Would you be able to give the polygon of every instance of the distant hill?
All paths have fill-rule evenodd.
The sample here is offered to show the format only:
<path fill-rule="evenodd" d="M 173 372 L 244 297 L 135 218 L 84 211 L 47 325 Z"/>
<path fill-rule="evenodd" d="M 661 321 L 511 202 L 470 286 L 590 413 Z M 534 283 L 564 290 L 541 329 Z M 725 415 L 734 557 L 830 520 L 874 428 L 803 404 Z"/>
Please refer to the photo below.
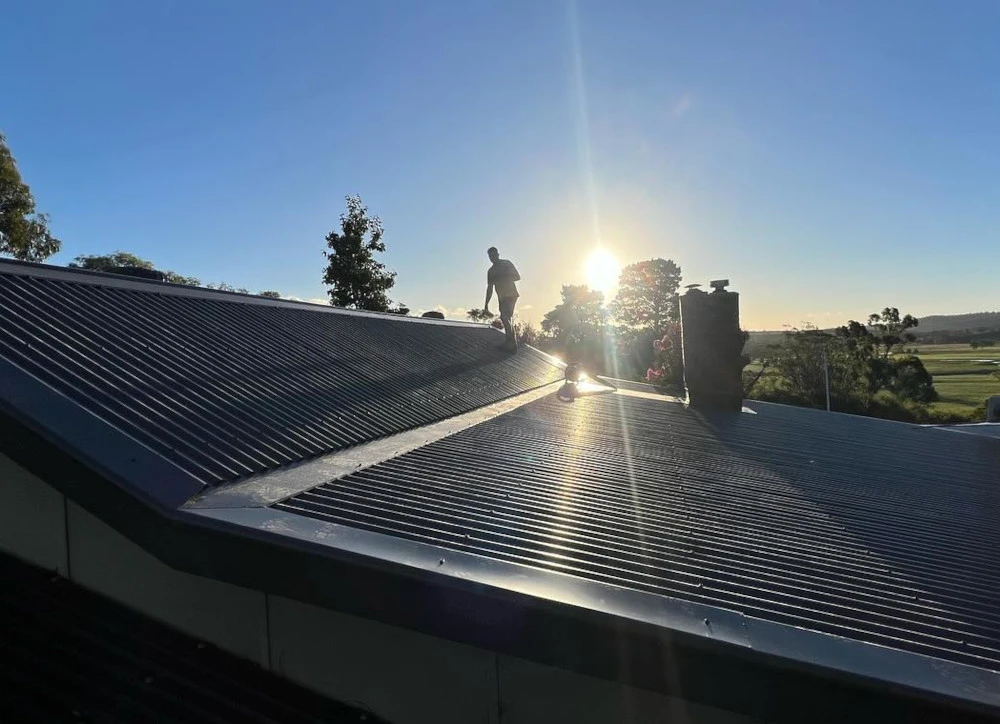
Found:
<path fill-rule="evenodd" d="M 950 315 L 932 315 L 919 318 L 919 325 L 913 331 L 920 341 L 926 344 L 935 343 L 968 343 L 974 341 L 994 341 L 1000 344 L 1000 312 L 979 312 L 975 313 Z M 753 331 L 746 350 L 754 357 L 760 356 L 768 345 L 779 343 L 784 332 L 776 331 Z"/>
<path fill-rule="evenodd" d="M 1000 312 L 979 312 L 978 313 L 951 315 L 935 315 L 919 318 L 919 325 L 914 331 L 919 335 L 937 332 L 949 332 L 970 330 L 991 331 L 1000 331 Z"/>

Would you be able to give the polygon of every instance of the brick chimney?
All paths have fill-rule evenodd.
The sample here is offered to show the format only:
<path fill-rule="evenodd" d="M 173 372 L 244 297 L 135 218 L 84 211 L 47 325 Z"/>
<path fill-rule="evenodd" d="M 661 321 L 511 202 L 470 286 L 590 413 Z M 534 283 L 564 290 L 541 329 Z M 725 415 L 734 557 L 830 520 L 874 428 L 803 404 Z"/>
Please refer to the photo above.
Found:
<path fill-rule="evenodd" d="M 743 400 L 742 371 L 744 364 L 742 354 L 743 342 L 739 324 L 739 294 L 727 291 L 728 280 L 711 281 L 714 292 L 706 293 L 693 284 L 680 300 L 685 387 L 689 404 L 696 409 L 740 412 Z"/>

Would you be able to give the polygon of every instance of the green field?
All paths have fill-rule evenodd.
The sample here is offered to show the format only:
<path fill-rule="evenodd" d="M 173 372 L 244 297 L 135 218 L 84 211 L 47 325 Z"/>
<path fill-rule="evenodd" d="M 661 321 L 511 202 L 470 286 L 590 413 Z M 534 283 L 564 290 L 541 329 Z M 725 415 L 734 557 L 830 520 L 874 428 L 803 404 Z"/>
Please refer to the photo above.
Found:
<path fill-rule="evenodd" d="M 974 349 L 967 344 L 933 345 L 919 345 L 915 349 L 928 371 L 933 375 L 935 388 L 940 396 L 939 401 L 931 405 L 932 410 L 954 413 L 972 413 L 976 408 L 981 407 L 988 396 L 1000 394 L 1000 381 L 991 374 L 1000 368 L 1000 346 Z"/>

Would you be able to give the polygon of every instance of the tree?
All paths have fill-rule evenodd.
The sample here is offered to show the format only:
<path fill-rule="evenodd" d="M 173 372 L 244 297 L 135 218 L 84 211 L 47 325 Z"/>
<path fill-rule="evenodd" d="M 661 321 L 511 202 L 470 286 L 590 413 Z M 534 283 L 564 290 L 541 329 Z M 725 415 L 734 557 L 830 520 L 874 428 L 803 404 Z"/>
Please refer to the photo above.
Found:
<path fill-rule="evenodd" d="M 865 369 L 844 338 L 810 327 L 801 330 L 795 329 L 785 333 L 784 342 L 770 349 L 768 361 L 778 375 L 777 386 L 780 391 L 781 397 L 767 396 L 761 398 L 822 409 L 826 403 L 826 377 L 828 369 L 832 408 L 839 411 L 860 411 L 866 409 L 872 395 L 865 382 Z"/>
<path fill-rule="evenodd" d="M 279 292 L 271 290 L 266 290 L 258 292 L 258 296 L 270 298 L 281 298 L 281 294 Z"/>
<path fill-rule="evenodd" d="M 567 362 L 581 363 L 588 372 L 602 374 L 607 367 L 613 352 L 608 350 L 606 335 L 607 312 L 604 306 L 604 297 L 600 291 L 590 290 L 586 285 L 564 285 L 562 289 L 562 302 L 546 314 L 541 324 L 543 331 L 549 338 L 552 351 L 563 356 Z"/>
<path fill-rule="evenodd" d="M 216 290 L 249 295 L 250 293 L 247 288 L 237 288 L 223 281 L 218 283 L 210 283 L 203 285 L 208 289 Z"/>
<path fill-rule="evenodd" d="M 882 312 L 869 315 L 867 326 L 874 342 L 876 354 L 887 360 L 893 355 L 903 353 L 905 345 L 914 342 L 916 338 L 909 330 L 918 326 L 918 319 L 908 314 L 901 317 L 898 309 L 893 307 L 885 307 Z"/>
<path fill-rule="evenodd" d="M 467 312 L 467 316 L 470 321 L 479 322 L 489 322 L 495 318 L 495 314 L 485 309 L 469 309 Z"/>
<path fill-rule="evenodd" d="M 607 312 L 604 306 L 603 292 L 589 289 L 586 285 L 563 285 L 562 290 L 562 302 L 546 314 L 541 324 L 543 331 L 555 339 L 580 337 L 592 333 L 603 328 L 607 320 Z"/>
<path fill-rule="evenodd" d="M 629 264 L 622 270 L 619 281 L 619 291 L 610 309 L 618 322 L 630 328 L 641 330 L 649 330 L 656 334 L 666 332 L 666 323 L 679 321 L 677 292 L 681 279 L 681 269 L 674 261 L 659 258 Z"/>
<path fill-rule="evenodd" d="M 109 273 L 117 273 L 116 270 L 131 267 L 152 270 L 156 268 L 153 262 L 124 251 L 117 251 L 110 254 L 100 255 L 80 255 L 68 264 L 69 267 Z M 192 286 L 202 286 L 198 278 L 185 276 L 169 270 L 163 271 L 167 282 Z"/>
<path fill-rule="evenodd" d="M 35 200 L 28 185 L 24 183 L 4 136 L 0 133 L 0 254 L 12 256 L 17 259 L 27 261 L 41 261 L 56 253 L 61 248 L 61 242 L 49 232 L 49 215 L 36 212 Z"/>
<path fill-rule="evenodd" d="M 897 308 L 887 306 L 882 312 L 870 314 L 866 324 L 853 320 L 837 329 L 836 333 L 860 367 L 870 398 L 885 388 L 906 398 L 925 403 L 936 399 L 932 378 L 926 371 L 921 360 L 915 356 L 901 357 L 906 351 L 906 345 L 915 341 L 915 336 L 908 331 L 918 325 L 918 320 L 911 315 L 901 316 Z"/>
<path fill-rule="evenodd" d="M 886 388 L 905 399 L 923 403 L 934 402 L 939 398 L 933 384 L 933 376 L 927 371 L 919 357 L 911 355 L 893 361 L 893 374 Z"/>
<path fill-rule="evenodd" d="M 386 269 L 385 265 L 375 259 L 374 254 L 386 252 L 386 244 L 382 241 L 384 230 L 381 220 L 376 216 L 369 216 L 367 208 L 358 196 L 347 196 L 347 211 L 340 216 L 341 232 L 331 231 L 326 237 L 327 251 L 323 252 L 328 264 L 323 276 L 324 283 L 330 286 L 328 293 L 332 305 L 350 308 L 406 314 L 409 310 L 400 304 L 394 307 L 387 293 L 394 286 L 396 274 Z"/>
<path fill-rule="evenodd" d="M 918 420 L 928 412 L 924 405 L 937 399 L 932 378 L 919 358 L 907 353 L 906 345 L 915 339 L 908 331 L 917 325 L 917 320 L 910 315 L 901 316 L 896 308 L 887 307 L 880 313 L 870 315 L 866 324 L 852 320 L 832 333 L 810 328 L 786 333 L 784 343 L 771 349 L 768 358 L 775 373 L 774 379 L 759 379 L 757 389 L 765 388 L 759 398 L 814 407 L 825 407 L 827 371 L 833 410 L 847 412 L 856 412 L 900 419 Z"/>
<path fill-rule="evenodd" d="M 539 340 L 539 332 L 537 328 L 529 322 L 518 322 L 514 324 L 514 330 L 517 341 L 519 345 L 525 345 L 537 347 Z"/>

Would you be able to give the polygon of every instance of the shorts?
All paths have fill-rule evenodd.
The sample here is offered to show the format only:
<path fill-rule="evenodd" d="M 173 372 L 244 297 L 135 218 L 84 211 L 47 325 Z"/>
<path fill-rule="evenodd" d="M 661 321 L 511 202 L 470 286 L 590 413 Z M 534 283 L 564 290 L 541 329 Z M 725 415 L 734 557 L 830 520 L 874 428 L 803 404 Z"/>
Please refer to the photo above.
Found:
<path fill-rule="evenodd" d="M 511 297 L 499 299 L 499 311 L 501 320 L 510 320 L 514 314 L 514 309 L 518 299 L 517 297 Z"/>

